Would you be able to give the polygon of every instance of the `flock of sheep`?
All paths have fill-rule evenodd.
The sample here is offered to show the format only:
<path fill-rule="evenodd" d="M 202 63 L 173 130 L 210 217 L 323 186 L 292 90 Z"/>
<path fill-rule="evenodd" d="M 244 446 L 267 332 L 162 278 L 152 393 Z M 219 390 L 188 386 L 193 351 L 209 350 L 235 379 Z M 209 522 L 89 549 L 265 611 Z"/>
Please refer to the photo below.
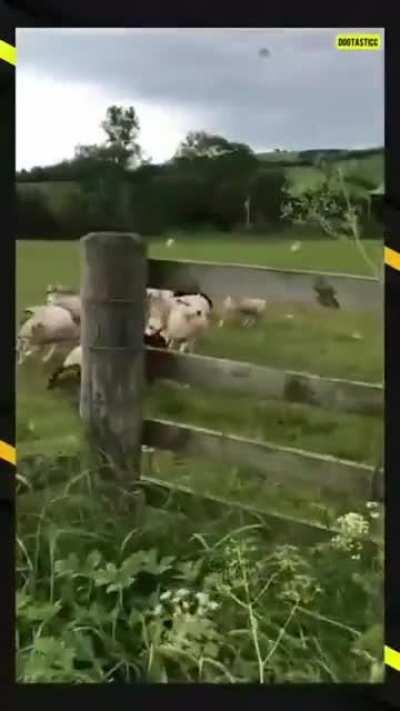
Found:
<path fill-rule="evenodd" d="M 246 299 L 236 300 L 228 295 L 216 310 L 211 298 L 203 293 L 186 293 L 179 291 L 161 290 L 148 288 L 146 296 L 146 317 L 144 337 L 145 345 L 166 349 L 193 352 L 196 340 L 214 324 L 221 327 L 227 319 L 240 318 L 244 326 L 251 326 L 262 316 L 266 308 L 266 301 L 262 299 Z M 81 300 L 79 294 L 65 287 L 49 285 L 46 292 L 46 304 L 31 307 L 24 309 L 24 319 L 17 336 L 17 363 L 21 364 L 33 356 L 39 356 L 44 364 L 56 357 L 63 355 L 62 365 L 55 370 L 48 381 L 48 388 L 54 387 L 64 372 L 73 371 L 80 375 L 81 359 L 80 333 L 81 315 Z"/>

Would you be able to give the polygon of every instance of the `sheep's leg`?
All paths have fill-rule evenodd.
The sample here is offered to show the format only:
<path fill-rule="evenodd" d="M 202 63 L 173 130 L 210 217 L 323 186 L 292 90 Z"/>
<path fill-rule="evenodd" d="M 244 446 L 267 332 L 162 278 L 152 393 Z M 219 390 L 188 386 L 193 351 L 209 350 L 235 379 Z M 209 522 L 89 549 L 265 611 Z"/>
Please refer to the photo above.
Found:
<path fill-rule="evenodd" d="M 25 340 L 17 344 L 18 365 L 22 365 L 22 363 L 26 361 L 30 356 L 38 350 L 37 346 L 31 345 Z"/>
<path fill-rule="evenodd" d="M 17 365 L 21 365 L 23 361 L 23 347 L 20 341 L 18 340 L 17 340 L 15 352 L 16 350 L 16 353 Z"/>
<path fill-rule="evenodd" d="M 20 349 L 19 351 L 17 348 L 17 364 L 21 366 L 26 358 L 26 357 L 25 353 Z"/>
<path fill-rule="evenodd" d="M 49 349 L 49 350 L 46 355 L 44 355 L 42 359 L 42 363 L 47 363 L 53 356 L 55 352 L 56 348 L 56 344 L 52 344 Z"/>

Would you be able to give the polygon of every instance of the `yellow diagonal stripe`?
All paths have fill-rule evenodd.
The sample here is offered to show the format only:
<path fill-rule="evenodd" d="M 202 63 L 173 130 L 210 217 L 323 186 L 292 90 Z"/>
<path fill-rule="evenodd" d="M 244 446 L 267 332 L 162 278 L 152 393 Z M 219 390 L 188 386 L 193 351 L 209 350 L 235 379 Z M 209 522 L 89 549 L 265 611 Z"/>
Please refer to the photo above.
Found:
<path fill-rule="evenodd" d="M 399 652 L 388 646 L 385 646 L 384 651 L 384 659 L 385 665 L 389 666 L 398 671 L 400 671 L 400 652 Z"/>
<path fill-rule="evenodd" d="M 0 59 L 9 63 L 16 66 L 16 48 L 8 43 L 0 39 Z"/>
<path fill-rule="evenodd" d="M 16 452 L 15 447 L 12 446 L 3 441 L 0 440 L 0 458 L 10 463 L 15 465 L 16 461 Z"/>
<path fill-rule="evenodd" d="M 400 254 L 394 250 L 388 247 L 384 247 L 384 257 L 385 263 L 396 270 L 400 270 Z"/>

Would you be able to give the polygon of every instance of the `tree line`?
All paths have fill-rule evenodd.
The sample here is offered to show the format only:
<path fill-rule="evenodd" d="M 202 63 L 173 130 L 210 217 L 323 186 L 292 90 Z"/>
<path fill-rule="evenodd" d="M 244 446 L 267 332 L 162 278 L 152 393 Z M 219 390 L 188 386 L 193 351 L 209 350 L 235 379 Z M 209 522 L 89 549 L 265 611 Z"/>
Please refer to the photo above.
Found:
<path fill-rule="evenodd" d="M 110 106 L 101 125 L 106 136 L 103 144 L 77 145 L 73 159 L 48 167 L 36 167 L 29 171 L 19 171 L 16 182 L 34 184 L 62 181 L 74 183 L 79 189 L 60 193 L 56 210 L 51 208 L 49 194 L 33 188 L 17 190 L 17 237 L 22 238 L 76 238 L 89 231 L 110 229 L 136 231 L 144 235 L 157 235 L 169 229 L 191 229 L 207 226 L 220 230 L 232 230 L 238 227 L 264 230 L 281 224 L 282 204 L 287 186 L 283 161 L 275 160 L 270 163 L 260 160 L 249 146 L 201 131 L 190 132 L 180 144 L 172 159 L 159 166 L 144 158 L 139 142 L 140 125 L 134 107 Z M 308 164 L 321 163 L 320 152 L 309 151 Z"/>

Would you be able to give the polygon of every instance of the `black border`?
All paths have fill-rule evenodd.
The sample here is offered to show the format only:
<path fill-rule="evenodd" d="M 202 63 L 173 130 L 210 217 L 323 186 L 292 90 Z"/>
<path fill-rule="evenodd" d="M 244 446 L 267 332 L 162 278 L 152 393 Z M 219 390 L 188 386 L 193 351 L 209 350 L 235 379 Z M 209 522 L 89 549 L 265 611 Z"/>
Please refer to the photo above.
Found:
<path fill-rule="evenodd" d="M 109 7 L 104 0 L 92 4 L 79 0 L 59 1 L 11 0 L 7 3 L 0 0 L 0 38 L 15 45 L 14 27 L 45 26 L 94 27 L 98 26 L 169 27 L 318 27 L 385 27 L 385 55 L 386 116 L 385 123 L 386 162 L 386 245 L 400 251 L 400 58 L 398 34 L 395 23 L 386 22 L 379 13 L 347 4 L 343 22 L 338 19 L 338 2 L 333 8 L 335 17 L 327 18 L 330 8 L 324 7 L 326 17 L 319 19 L 314 8 L 310 14 L 301 6 L 301 15 L 296 18 L 293 8 L 280 8 L 280 16 L 274 16 L 272 8 L 249 2 L 224 8 L 205 3 L 193 8 L 186 1 L 166 6 L 163 18 L 161 8 L 144 4 L 140 8 L 114 1 Z M 102 686 L 71 687 L 56 685 L 17 686 L 18 696 L 24 708 L 35 699 L 45 708 L 47 703 L 69 706 L 76 699 L 86 704 L 97 698 L 109 702 L 159 702 L 164 706 L 169 701 L 175 705 L 212 700 L 231 706 L 247 703 L 278 705 L 283 708 L 312 709 L 374 709 L 400 706 L 400 674 L 387 666 L 386 682 L 381 686 L 360 685 L 286 686 L 270 687 L 194 686 Z M 385 306 L 386 458 L 386 643 L 400 652 L 400 585 L 398 544 L 400 531 L 396 509 L 400 496 L 400 480 L 397 471 L 400 460 L 400 441 L 396 416 L 400 409 L 400 334 L 397 316 L 400 312 L 400 273 L 386 265 Z M 2 276 L 0 281 L 3 292 L 1 300 L 2 352 L 0 411 L 0 439 L 15 444 L 14 327 L 15 242 L 14 237 L 14 85 L 15 69 L 0 60 L 0 166 L 2 222 L 1 251 Z M 14 467 L 0 460 L 0 567 L 1 573 L 0 672 L 1 698 L 6 700 L 7 688 L 14 680 L 14 646 L 13 642 L 14 610 Z"/>

